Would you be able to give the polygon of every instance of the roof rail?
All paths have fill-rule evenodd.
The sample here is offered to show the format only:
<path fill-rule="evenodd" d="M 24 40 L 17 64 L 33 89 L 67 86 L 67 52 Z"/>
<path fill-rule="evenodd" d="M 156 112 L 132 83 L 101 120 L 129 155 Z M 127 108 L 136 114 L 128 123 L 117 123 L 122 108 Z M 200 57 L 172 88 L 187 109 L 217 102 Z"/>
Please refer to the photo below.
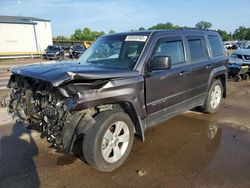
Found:
<path fill-rule="evenodd" d="M 190 30 L 203 31 L 214 31 L 216 30 L 208 29 L 202 29 L 194 27 L 179 27 L 175 29 L 180 30 Z"/>

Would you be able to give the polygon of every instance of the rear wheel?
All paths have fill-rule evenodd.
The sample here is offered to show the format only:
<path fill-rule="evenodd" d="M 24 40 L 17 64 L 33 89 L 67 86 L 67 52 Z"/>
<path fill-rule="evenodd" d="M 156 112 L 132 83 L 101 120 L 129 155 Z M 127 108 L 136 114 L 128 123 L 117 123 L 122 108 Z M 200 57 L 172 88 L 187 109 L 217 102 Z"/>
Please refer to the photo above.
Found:
<path fill-rule="evenodd" d="M 214 80 L 209 90 L 209 92 L 206 100 L 204 106 L 203 111 L 207 113 L 216 113 L 218 110 L 222 100 L 223 94 L 223 88 L 220 80 Z"/>
<path fill-rule="evenodd" d="M 105 172 L 111 171 L 121 166 L 126 159 L 131 149 L 133 142 L 134 137 L 134 133 L 133 124 L 130 118 L 126 113 L 118 111 L 113 110 L 111 111 L 106 111 L 99 114 L 94 118 L 96 122 L 90 130 L 85 134 L 83 142 L 83 151 L 84 157 L 88 164 L 92 166 L 101 171 L 107 171 Z"/>

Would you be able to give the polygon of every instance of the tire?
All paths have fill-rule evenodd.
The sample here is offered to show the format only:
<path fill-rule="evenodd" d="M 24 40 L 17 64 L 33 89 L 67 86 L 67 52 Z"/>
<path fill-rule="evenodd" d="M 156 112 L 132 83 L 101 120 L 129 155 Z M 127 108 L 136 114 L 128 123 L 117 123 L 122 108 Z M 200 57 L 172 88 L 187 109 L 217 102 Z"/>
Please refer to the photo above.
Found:
<path fill-rule="evenodd" d="M 241 76 L 239 75 L 237 75 L 233 78 L 235 82 L 239 82 L 241 80 Z"/>
<path fill-rule="evenodd" d="M 203 112 L 207 113 L 212 114 L 217 112 L 220 106 L 222 100 L 223 94 L 223 89 L 222 84 L 220 80 L 214 80 L 209 90 L 208 95 L 203 108 Z"/>
<path fill-rule="evenodd" d="M 96 123 L 94 124 L 92 128 L 88 130 L 84 136 L 83 145 L 83 154 L 85 159 L 88 164 L 97 169 L 104 172 L 109 172 L 121 166 L 127 158 L 132 146 L 134 138 L 134 126 L 128 114 L 115 110 L 107 111 L 99 113 L 95 118 Z M 120 142 L 119 138 L 123 138 L 121 136 L 127 141 Z M 119 132 L 118 127 L 123 127 Z M 121 135 L 115 138 L 114 135 Z M 116 130 L 118 130 L 118 134 L 116 134 Z M 105 140 L 104 136 L 107 138 Z"/>
<path fill-rule="evenodd" d="M 249 79 L 249 75 L 247 74 L 243 74 L 242 77 L 243 80 L 248 80 Z"/>
<path fill-rule="evenodd" d="M 59 61 L 63 60 L 62 59 L 62 55 L 60 54 L 55 58 Z"/>

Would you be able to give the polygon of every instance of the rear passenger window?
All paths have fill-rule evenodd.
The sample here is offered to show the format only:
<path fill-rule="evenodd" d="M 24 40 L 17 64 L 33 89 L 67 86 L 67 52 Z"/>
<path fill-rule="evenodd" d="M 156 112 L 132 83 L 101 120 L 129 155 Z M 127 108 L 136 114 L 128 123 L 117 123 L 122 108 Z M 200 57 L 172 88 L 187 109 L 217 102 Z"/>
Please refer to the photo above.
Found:
<path fill-rule="evenodd" d="M 190 51 L 191 59 L 192 61 L 197 60 L 204 59 L 208 57 L 208 52 L 206 47 L 204 38 L 198 38 L 194 39 L 188 39 L 188 43 Z"/>
<path fill-rule="evenodd" d="M 183 45 L 182 41 L 160 41 L 157 46 L 154 52 L 153 57 L 160 56 L 169 56 L 171 57 L 171 61 L 172 65 L 179 64 L 184 62 L 184 56 Z"/>
<path fill-rule="evenodd" d="M 208 36 L 208 39 L 211 47 L 212 53 L 213 56 L 217 56 L 225 54 L 224 53 L 222 45 L 218 36 L 214 36 L 210 35 L 212 36 Z"/>

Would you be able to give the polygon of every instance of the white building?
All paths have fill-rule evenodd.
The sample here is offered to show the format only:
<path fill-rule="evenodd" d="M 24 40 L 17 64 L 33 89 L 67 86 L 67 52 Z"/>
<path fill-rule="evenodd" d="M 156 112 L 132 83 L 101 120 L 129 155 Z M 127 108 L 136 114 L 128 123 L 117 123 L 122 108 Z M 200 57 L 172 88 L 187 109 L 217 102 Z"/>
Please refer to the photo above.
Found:
<path fill-rule="evenodd" d="M 50 20 L 46 20 L 37 18 L 30 17 L 12 16 L 0 16 L 0 55 L 8 55 L 35 54 L 40 52 L 44 50 L 49 45 L 53 45 L 52 39 L 51 24 Z"/>

